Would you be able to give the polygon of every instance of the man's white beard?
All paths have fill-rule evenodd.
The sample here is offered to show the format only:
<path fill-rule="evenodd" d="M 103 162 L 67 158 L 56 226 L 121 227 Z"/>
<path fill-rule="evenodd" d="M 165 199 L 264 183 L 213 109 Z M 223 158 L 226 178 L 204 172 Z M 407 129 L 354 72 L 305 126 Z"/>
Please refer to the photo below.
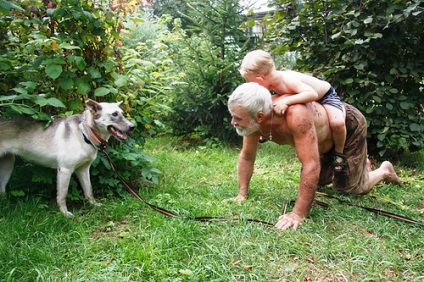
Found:
<path fill-rule="evenodd" d="M 256 132 L 260 130 L 260 124 L 255 122 L 253 119 L 252 119 L 247 127 L 243 128 L 242 127 L 236 126 L 235 127 L 236 130 L 238 135 L 242 136 L 246 136 Z"/>

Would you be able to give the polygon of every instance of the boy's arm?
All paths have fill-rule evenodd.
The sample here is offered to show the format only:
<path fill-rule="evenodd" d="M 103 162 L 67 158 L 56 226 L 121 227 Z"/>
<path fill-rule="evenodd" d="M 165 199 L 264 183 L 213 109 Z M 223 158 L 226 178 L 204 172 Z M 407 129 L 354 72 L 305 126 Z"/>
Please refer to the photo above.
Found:
<path fill-rule="evenodd" d="M 298 104 L 302 104 L 319 100 L 319 95 L 316 90 L 307 84 L 303 82 L 297 78 L 289 76 L 285 78 L 285 84 L 287 93 L 293 93 L 292 95 L 288 95 L 282 99 L 279 99 L 277 103 L 274 104 L 274 109 L 277 114 L 283 115 L 287 109 L 291 105 Z M 282 92 L 278 94 L 283 94 Z"/>

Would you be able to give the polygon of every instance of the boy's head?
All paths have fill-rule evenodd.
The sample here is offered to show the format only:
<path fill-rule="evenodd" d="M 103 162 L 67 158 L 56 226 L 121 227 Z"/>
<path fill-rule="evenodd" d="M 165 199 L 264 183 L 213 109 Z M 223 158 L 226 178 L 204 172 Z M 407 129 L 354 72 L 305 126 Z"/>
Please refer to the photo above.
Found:
<path fill-rule="evenodd" d="M 275 69 L 275 65 L 273 60 L 271 56 L 268 52 L 261 50 L 255 50 L 246 54 L 241 64 L 239 71 L 244 78 L 249 81 L 248 78 L 252 78 L 263 75 L 267 75 Z"/>

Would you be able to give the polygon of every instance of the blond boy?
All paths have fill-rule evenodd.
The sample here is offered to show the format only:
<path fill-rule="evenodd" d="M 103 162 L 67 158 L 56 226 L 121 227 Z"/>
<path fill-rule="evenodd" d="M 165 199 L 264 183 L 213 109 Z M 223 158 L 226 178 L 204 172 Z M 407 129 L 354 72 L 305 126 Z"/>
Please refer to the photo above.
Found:
<path fill-rule="evenodd" d="M 247 53 L 242 62 L 240 69 L 241 75 L 249 82 L 255 82 L 268 89 L 273 91 L 278 95 L 287 95 L 284 98 L 279 100 L 274 106 L 274 112 L 283 116 L 288 106 L 295 104 L 301 104 L 316 101 L 323 105 L 327 113 L 330 127 L 331 127 L 334 144 L 334 162 L 333 167 L 335 171 L 343 171 L 347 164 L 344 149 L 346 138 L 345 115 L 345 110 L 341 102 L 339 97 L 330 83 L 312 76 L 299 72 L 286 70 L 282 71 L 276 70 L 274 62 L 271 56 L 268 52 L 261 50 L 257 50 Z"/>

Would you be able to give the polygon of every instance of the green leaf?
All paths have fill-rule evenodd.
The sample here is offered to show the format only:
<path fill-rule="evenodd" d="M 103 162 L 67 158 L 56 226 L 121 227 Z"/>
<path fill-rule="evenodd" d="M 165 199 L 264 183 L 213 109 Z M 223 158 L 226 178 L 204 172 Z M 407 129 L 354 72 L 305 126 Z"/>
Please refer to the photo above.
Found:
<path fill-rule="evenodd" d="M 80 71 L 84 70 L 87 65 L 83 57 L 78 56 L 78 57 L 75 58 L 75 62 L 77 67 Z"/>
<path fill-rule="evenodd" d="M 331 37 L 331 39 L 335 39 L 340 37 L 341 36 L 341 32 L 340 32 L 333 34 Z"/>
<path fill-rule="evenodd" d="M 12 88 L 12 91 L 13 89 L 16 93 L 17 92 L 21 94 L 25 94 L 24 95 L 28 94 L 28 91 L 26 89 L 18 87 L 19 88 Z M 8 97 L 7 95 L 6 97 Z"/>
<path fill-rule="evenodd" d="M 256 21 L 252 19 L 250 19 L 247 21 L 247 25 L 248 27 L 252 27 L 256 25 Z"/>
<path fill-rule="evenodd" d="M 71 114 L 74 112 L 79 112 L 83 110 L 84 108 L 81 100 L 77 99 L 73 99 L 75 100 L 72 100 L 67 103 L 68 105 L 68 109 L 72 111 Z"/>
<path fill-rule="evenodd" d="M 32 115 L 36 113 L 36 112 L 33 108 L 22 106 L 20 109 L 22 113 L 29 115 Z"/>
<path fill-rule="evenodd" d="M 87 69 L 87 73 L 94 79 L 97 79 L 102 77 L 101 73 L 96 68 L 92 67 L 91 67 Z"/>
<path fill-rule="evenodd" d="M 59 99 L 55 98 L 49 98 L 48 100 L 48 104 L 54 107 L 66 108 L 66 107 Z"/>
<path fill-rule="evenodd" d="M 352 84 L 354 82 L 353 78 L 349 78 L 345 80 L 344 83 L 347 84 Z"/>
<path fill-rule="evenodd" d="M 401 102 L 400 105 L 401 108 L 405 110 L 407 110 L 411 107 L 409 107 L 409 103 L 405 102 Z"/>
<path fill-rule="evenodd" d="M 65 90 L 70 90 L 73 86 L 73 80 L 69 78 L 63 78 L 61 79 L 60 79 L 58 83 L 61 88 Z"/>
<path fill-rule="evenodd" d="M 68 43 L 62 43 L 61 45 L 60 43 L 58 47 L 62 49 L 72 50 L 77 49 L 81 49 L 79 46 L 75 46 Z"/>
<path fill-rule="evenodd" d="M 373 22 L 373 18 L 371 17 L 369 17 L 365 19 L 364 22 L 366 24 L 368 24 Z"/>
<path fill-rule="evenodd" d="M 59 65 L 48 65 L 45 71 L 48 76 L 55 80 L 56 79 L 59 77 L 62 72 L 62 67 Z"/>
<path fill-rule="evenodd" d="M 355 64 L 354 67 L 358 70 L 364 70 L 364 64 L 360 63 L 359 64 Z"/>
<path fill-rule="evenodd" d="M 18 95 L 8 95 L 6 96 L 0 96 L 0 101 L 14 100 L 15 99 L 19 97 Z"/>
<path fill-rule="evenodd" d="M 421 131 L 421 127 L 420 125 L 416 123 L 413 123 L 409 125 L 411 131 L 415 131 L 419 132 Z"/>
<path fill-rule="evenodd" d="M 61 58 L 55 58 L 51 59 L 47 59 L 43 61 L 44 64 L 48 66 L 49 65 L 62 65 L 66 64 L 66 61 Z"/>
<path fill-rule="evenodd" d="M 18 113 L 22 113 L 22 108 L 24 108 L 24 107 L 19 105 L 13 104 L 11 106 L 12 110 L 13 110 Z"/>
<path fill-rule="evenodd" d="M 104 87 L 99 87 L 101 88 L 97 88 L 94 92 L 94 95 L 98 97 L 105 96 L 109 94 L 110 92 L 110 90 L 109 89 Z"/>
<path fill-rule="evenodd" d="M 80 93 L 84 95 L 88 93 L 91 89 L 90 85 L 82 79 L 78 79 L 75 83 L 75 85 Z"/>
<path fill-rule="evenodd" d="M 125 76 L 119 75 L 117 79 L 114 82 L 117 87 L 122 87 L 126 85 L 128 80 L 129 79 Z"/>
<path fill-rule="evenodd" d="M 372 96 L 372 97 L 374 101 L 378 102 L 376 103 L 381 103 L 381 98 L 379 96 L 375 95 Z"/>
<path fill-rule="evenodd" d="M 38 83 L 31 81 L 23 81 L 25 82 L 21 82 L 20 85 L 22 85 L 26 87 L 26 89 L 31 90 L 29 91 L 35 90 L 38 85 Z"/>
<path fill-rule="evenodd" d="M 42 107 L 46 106 L 47 104 L 48 106 L 48 99 L 47 99 L 43 96 L 37 96 L 34 100 L 33 98 L 33 102 L 38 105 Z"/>
<path fill-rule="evenodd" d="M 0 1 L 0 10 L 2 14 L 4 14 L 8 15 L 10 11 L 12 8 L 20 11 L 22 12 L 26 11 L 24 9 L 17 5 L 8 1 Z"/>

